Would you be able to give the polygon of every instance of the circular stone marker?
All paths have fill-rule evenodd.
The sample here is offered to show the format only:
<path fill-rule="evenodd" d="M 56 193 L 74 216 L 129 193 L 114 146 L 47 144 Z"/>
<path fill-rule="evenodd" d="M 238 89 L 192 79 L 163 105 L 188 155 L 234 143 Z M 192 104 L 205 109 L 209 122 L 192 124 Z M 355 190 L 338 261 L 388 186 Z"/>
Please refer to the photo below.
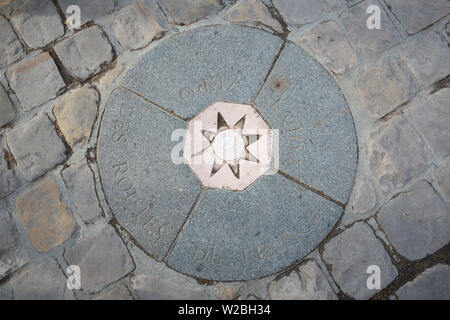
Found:
<path fill-rule="evenodd" d="M 338 221 L 352 189 L 357 161 L 357 142 L 351 113 L 342 94 L 327 72 L 312 58 L 296 46 L 264 31 L 240 26 L 210 26 L 187 31 L 166 39 L 147 53 L 129 70 L 120 87 L 111 94 L 101 120 L 97 149 L 98 168 L 107 202 L 118 222 L 146 252 L 176 270 L 198 278 L 221 281 L 248 280 L 279 272 L 302 259 L 322 241 Z M 184 147 L 189 135 L 185 130 L 195 130 L 194 119 L 202 119 L 203 131 L 200 151 L 212 143 L 211 153 L 229 165 L 220 167 L 213 161 L 207 171 L 198 170 L 184 158 L 189 154 Z M 264 141 L 270 145 L 269 159 L 257 175 L 245 167 L 246 161 L 257 159 L 245 137 L 251 134 L 250 118 L 271 129 Z M 239 157 L 226 151 L 230 140 Z M 202 117 L 207 110 L 215 110 L 212 116 Z"/>

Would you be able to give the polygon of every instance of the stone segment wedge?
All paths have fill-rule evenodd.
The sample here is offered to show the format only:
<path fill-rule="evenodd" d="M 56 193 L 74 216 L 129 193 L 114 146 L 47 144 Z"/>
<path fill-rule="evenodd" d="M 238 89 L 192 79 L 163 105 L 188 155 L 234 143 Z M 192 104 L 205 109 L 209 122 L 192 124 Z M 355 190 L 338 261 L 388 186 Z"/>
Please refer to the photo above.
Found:
<path fill-rule="evenodd" d="M 121 84 L 126 87 L 175 113 L 183 118 L 190 118 L 196 115 L 205 108 L 217 101 L 231 102 L 249 104 L 259 91 L 270 68 L 282 45 L 282 39 L 263 31 L 241 26 L 210 26 L 200 28 L 166 39 L 163 43 L 147 54 L 129 71 Z"/>
<path fill-rule="evenodd" d="M 357 162 L 357 140 L 352 116 L 344 97 L 334 81 L 321 65 L 302 50 L 289 42 L 281 54 L 262 90 L 255 102 L 255 107 L 272 128 L 280 130 L 280 169 L 287 174 L 341 202 L 346 203 L 352 189 Z"/>
<path fill-rule="evenodd" d="M 204 279 L 211 279 L 219 281 L 229 281 L 254 279 L 277 272 L 297 262 L 311 251 L 330 232 L 342 213 L 342 208 L 331 202 L 297 185 L 280 175 L 263 176 L 243 192 L 231 192 L 217 189 L 206 191 L 185 227 L 168 259 L 168 265 L 177 270 Z"/>
<path fill-rule="evenodd" d="M 103 117 L 99 137 L 97 153 L 100 174 L 106 198 L 119 223 L 141 244 L 144 249 L 158 260 L 163 259 L 200 193 L 200 186 L 195 176 L 187 166 L 173 164 L 171 157 L 172 150 L 180 141 L 171 141 L 172 131 L 186 128 L 186 123 L 166 113 L 125 89 L 120 88 L 115 90 L 107 104 L 107 108 Z"/>

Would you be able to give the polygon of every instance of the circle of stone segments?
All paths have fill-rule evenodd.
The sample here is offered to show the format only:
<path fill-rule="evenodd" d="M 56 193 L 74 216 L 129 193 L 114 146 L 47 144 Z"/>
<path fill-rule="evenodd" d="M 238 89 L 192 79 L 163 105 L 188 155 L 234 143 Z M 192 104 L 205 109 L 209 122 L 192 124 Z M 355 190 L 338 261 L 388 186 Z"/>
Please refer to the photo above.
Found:
<path fill-rule="evenodd" d="M 118 222 L 148 254 L 178 271 L 203 279 L 225 281 L 254 279 L 281 271 L 302 259 L 322 241 L 338 221 L 352 189 L 357 160 L 357 141 L 352 117 L 342 93 L 326 71 L 312 58 L 293 44 L 266 32 L 241 26 L 210 26 L 184 32 L 165 40 L 142 57 L 125 76 L 120 87 L 111 94 L 102 118 L 97 147 L 99 172 L 107 201 Z M 221 101 L 252 105 L 272 128 L 280 131 L 279 173 L 261 177 L 242 192 L 203 189 L 192 171 L 184 164 L 174 164 L 171 157 L 182 150 L 182 139 L 172 132 L 187 128 L 187 121 L 216 101 Z"/>

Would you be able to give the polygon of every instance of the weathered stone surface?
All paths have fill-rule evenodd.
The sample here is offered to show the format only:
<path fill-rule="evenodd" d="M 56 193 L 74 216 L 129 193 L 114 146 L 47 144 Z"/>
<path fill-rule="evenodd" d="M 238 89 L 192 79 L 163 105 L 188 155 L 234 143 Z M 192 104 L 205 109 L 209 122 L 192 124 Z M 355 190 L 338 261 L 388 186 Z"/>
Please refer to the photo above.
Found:
<path fill-rule="evenodd" d="M 223 7 L 220 0 L 163 0 L 163 2 L 174 21 L 178 24 L 183 25 L 187 25 L 204 18 L 208 16 L 216 13 Z"/>
<path fill-rule="evenodd" d="M 431 84 L 444 78 L 450 74 L 450 49 L 447 42 L 439 33 L 433 32 L 428 32 L 428 33 L 420 35 L 409 42 L 407 44 L 403 49 L 401 55 L 407 65 L 419 82 L 425 86 L 431 85 Z"/>
<path fill-rule="evenodd" d="M 350 8 L 341 14 L 339 18 L 347 30 L 354 44 L 362 51 L 365 56 L 370 57 L 386 50 L 398 43 L 402 40 L 401 36 L 380 4 L 377 0 L 366 0 L 357 5 Z M 367 8 L 371 5 L 376 5 L 380 7 L 381 11 L 381 29 L 369 29 L 367 26 L 367 20 L 369 16 L 366 12 Z"/>
<path fill-rule="evenodd" d="M 251 104 L 252 100 L 257 94 L 272 64 L 282 45 L 282 40 L 266 32 L 253 28 L 230 25 L 226 26 L 217 26 L 203 27 L 187 32 L 182 33 L 163 42 L 143 57 L 139 61 L 127 74 L 122 83 L 126 87 L 185 119 L 194 117 L 205 108 L 219 101 L 238 103 Z"/>
<path fill-rule="evenodd" d="M 410 76 L 403 69 L 398 59 L 394 57 L 384 57 L 379 60 L 373 65 L 363 68 L 360 73 L 355 82 L 355 86 L 361 102 L 370 114 L 379 118 L 394 110 L 398 106 L 407 101 L 410 96 L 414 93 L 414 83 Z"/>
<path fill-rule="evenodd" d="M 335 82 L 321 65 L 294 44 L 288 43 L 273 68 L 254 104 L 256 108 L 272 129 L 279 129 L 279 169 L 283 172 L 343 203 L 347 202 L 352 189 L 357 163 L 357 142 L 352 115 L 345 99 Z"/>
<path fill-rule="evenodd" d="M 435 0 L 431 1 L 425 0 L 411 0 L 407 1 L 399 0 L 386 0 L 387 4 L 406 29 L 409 34 L 413 34 L 432 24 L 436 21 L 450 13 L 450 5 L 448 1 L 444 0 Z"/>
<path fill-rule="evenodd" d="M 65 252 L 64 256 L 69 265 L 78 265 L 81 270 L 81 289 L 89 293 L 95 293 L 100 291 L 113 282 L 118 280 L 134 270 L 134 263 L 127 249 L 122 240 L 111 226 L 108 226 L 98 232 L 83 239 Z"/>
<path fill-rule="evenodd" d="M 424 101 L 413 105 L 405 111 L 406 117 L 414 122 L 416 126 L 433 151 L 438 157 L 443 158 L 450 154 L 450 132 L 449 128 L 450 120 L 450 88 L 445 88 L 436 92 L 430 96 Z"/>
<path fill-rule="evenodd" d="M 15 66 L 7 71 L 6 75 L 9 81 L 11 87 L 15 92 L 21 104 L 26 111 L 43 104 L 56 97 L 58 92 L 66 86 L 60 74 L 56 65 L 51 57 L 48 53 L 43 53 L 39 55 L 28 59 Z"/>
<path fill-rule="evenodd" d="M 38 264 L 33 264 L 22 274 L 12 280 L 11 283 L 13 290 L 14 299 L 19 300 L 70 300 L 74 299 L 73 291 L 67 288 L 67 281 L 63 273 L 54 259 L 50 259 Z"/>
<path fill-rule="evenodd" d="M 70 92 L 65 96 L 59 104 L 54 107 L 53 112 L 56 118 L 58 125 L 62 132 L 67 142 L 71 147 L 78 146 L 83 146 L 88 140 L 91 134 L 93 124 L 96 119 L 98 110 L 99 96 L 98 92 L 96 90 L 87 88 L 81 88 Z"/>
<path fill-rule="evenodd" d="M 94 298 L 93 300 L 133 300 L 133 299 L 127 286 L 125 283 L 120 283 L 119 285 L 115 287 L 104 291 L 95 297 Z"/>
<path fill-rule="evenodd" d="M 317 0 L 313 1 L 305 0 L 274 0 L 273 3 L 280 13 L 285 21 L 289 25 L 296 26 L 306 24 L 318 19 L 323 16 L 327 14 L 331 9 L 337 6 L 338 1 L 334 0 Z"/>
<path fill-rule="evenodd" d="M 372 290 L 367 288 L 367 280 L 369 276 L 366 272 L 367 268 L 372 265 L 376 265 L 380 268 L 381 274 L 381 289 L 384 289 L 388 284 L 394 280 L 398 273 L 391 261 L 381 242 L 376 237 L 368 225 L 363 222 L 357 222 L 351 228 L 347 229 L 337 236 L 333 238 L 325 245 L 323 253 L 323 259 L 330 265 L 332 276 L 344 293 L 357 299 L 368 299 L 380 290 L 376 289 Z"/>
<path fill-rule="evenodd" d="M 245 0 L 240 2 L 233 7 L 228 10 L 228 11 L 223 17 L 227 20 L 233 23 L 249 23 L 257 26 L 262 25 L 267 26 L 278 32 L 282 32 L 283 29 L 279 22 L 273 18 L 266 6 L 259 0 Z"/>
<path fill-rule="evenodd" d="M 8 21 L 2 16 L 0 16 L 0 69 L 18 60 L 22 56 L 23 52 L 22 46 Z"/>
<path fill-rule="evenodd" d="M 24 177 L 30 181 L 39 177 L 56 165 L 64 161 L 66 157 L 66 147 L 57 134 L 49 118 L 44 114 L 39 114 L 20 127 L 16 127 L 7 133 L 7 142 L 16 161 L 19 170 Z"/>
<path fill-rule="evenodd" d="M 93 222 L 103 215 L 97 197 L 94 184 L 93 174 L 86 161 L 81 161 L 63 170 L 62 173 L 64 180 L 68 188 L 70 199 L 75 206 L 79 214 L 85 223 L 89 223 Z"/>
<path fill-rule="evenodd" d="M 278 272 L 290 266 L 306 255 L 321 242 L 334 226 L 342 213 L 342 208 L 331 202 L 277 174 L 277 175 L 262 176 L 243 192 L 232 192 L 218 189 L 208 190 L 204 193 L 181 233 L 168 259 L 168 265 L 177 270 L 200 278 L 221 281 L 233 281 L 253 279 Z"/>
<path fill-rule="evenodd" d="M 22 246 L 22 242 L 18 233 L 17 227 L 15 222 L 10 215 L 7 209 L 4 201 L 0 201 L 0 280 L 9 274 L 21 267 L 28 262 L 28 255 Z"/>
<path fill-rule="evenodd" d="M 87 29 L 82 30 L 71 37 L 55 45 L 54 49 L 59 58 L 71 75 L 81 80 L 85 80 L 101 71 L 104 65 L 112 61 L 113 57 L 112 47 L 110 43 L 103 33 L 102 29 L 96 25 Z"/>
<path fill-rule="evenodd" d="M 327 281 L 324 275 L 316 263 L 312 261 L 308 261 L 307 263 L 299 268 L 299 274 L 292 272 L 291 274 L 280 279 L 272 282 L 269 287 L 269 294 L 272 300 L 337 300 L 337 296 L 333 291 L 330 285 Z"/>
<path fill-rule="evenodd" d="M 178 145 L 182 147 L 179 141 L 172 141 L 171 136 L 176 129 L 185 129 L 186 123 L 162 111 L 153 105 L 124 89 L 117 89 L 111 96 L 101 126 L 98 147 L 98 164 L 105 194 L 109 204 L 120 224 L 150 253 L 158 260 L 162 260 L 165 256 L 200 192 L 200 186 L 193 172 L 185 165 L 175 165 L 171 156 L 174 148 Z"/>
<path fill-rule="evenodd" d="M 76 5 L 80 7 L 81 13 L 80 21 L 81 25 L 83 25 L 90 21 L 105 15 L 113 9 L 115 5 L 115 0 L 57 0 L 63 12 L 66 16 L 66 18 L 70 17 L 70 13 L 67 12 L 68 7 L 72 5 Z M 69 29 L 71 26 L 69 23 Z"/>
<path fill-rule="evenodd" d="M 298 38 L 293 41 L 314 56 L 322 65 L 336 74 L 343 74 L 348 70 L 358 65 L 359 64 L 359 60 L 342 30 L 334 21 L 328 21 L 303 34 Z"/>
<path fill-rule="evenodd" d="M 12 18 L 12 22 L 28 46 L 32 48 L 42 47 L 53 41 L 64 34 L 64 29 L 59 15 L 56 8 L 51 0 L 27 0 L 22 5 L 13 11 Z"/>
<path fill-rule="evenodd" d="M 8 95 L 1 84 L 0 85 L 0 128 L 12 121 L 15 118 L 16 112 Z"/>
<path fill-rule="evenodd" d="M 401 287 L 396 293 L 400 300 L 450 300 L 450 266 L 442 264 L 439 264 L 426 270 L 420 275 L 417 278 Z"/>
<path fill-rule="evenodd" d="M 56 181 L 52 176 L 48 176 L 35 184 L 27 191 L 17 197 L 16 202 L 17 213 L 34 247 L 39 251 L 48 251 L 62 244 L 69 239 L 75 228 L 76 224 L 66 205 L 61 200 L 61 196 L 59 188 Z"/>
<path fill-rule="evenodd" d="M 8 163 L 5 157 L 6 153 L 1 147 L 0 149 L 0 199 L 2 199 L 10 194 L 16 190 L 21 184 L 21 178 L 16 169 L 14 168 L 9 168 Z"/>
<path fill-rule="evenodd" d="M 371 182 L 367 180 L 363 180 L 359 179 L 356 183 L 354 187 L 353 193 L 350 200 L 349 205 L 352 212 L 358 214 L 366 213 L 375 207 L 376 201 L 376 195 L 373 188 Z"/>
<path fill-rule="evenodd" d="M 115 13 L 110 17 L 110 21 L 114 35 L 123 49 L 138 49 L 147 46 L 153 39 L 161 37 L 165 31 L 165 30 L 158 22 L 155 18 L 153 10 L 144 4 L 138 2 L 127 6 Z"/>
<path fill-rule="evenodd" d="M 377 220 L 383 229 L 392 245 L 397 249 L 397 252 L 409 260 L 417 260 L 435 252 L 450 242 L 450 234 L 448 231 L 450 224 L 450 210 L 438 196 L 430 184 L 424 181 L 418 181 L 407 193 L 402 193 L 385 205 L 377 216 Z"/>
<path fill-rule="evenodd" d="M 450 157 L 449 157 L 438 167 L 435 170 L 434 175 L 435 179 L 438 184 L 438 187 L 441 193 L 446 200 L 447 198 L 447 203 L 450 204 Z"/>
<path fill-rule="evenodd" d="M 368 139 L 368 149 L 370 169 L 384 190 L 387 191 L 403 186 L 411 180 L 424 172 L 431 160 L 431 154 L 420 136 L 402 116 L 399 116 L 380 126 L 372 133 Z"/>
<path fill-rule="evenodd" d="M 134 277 L 132 283 L 133 293 L 137 299 L 144 300 L 206 300 L 208 297 L 202 289 L 198 288 L 191 288 L 166 279 L 162 279 L 158 276 L 142 274 Z"/>
<path fill-rule="evenodd" d="M 214 292 L 218 299 L 223 300 L 231 300 L 235 299 L 238 294 L 241 287 L 240 283 L 235 284 L 233 283 L 219 283 L 215 285 Z"/>

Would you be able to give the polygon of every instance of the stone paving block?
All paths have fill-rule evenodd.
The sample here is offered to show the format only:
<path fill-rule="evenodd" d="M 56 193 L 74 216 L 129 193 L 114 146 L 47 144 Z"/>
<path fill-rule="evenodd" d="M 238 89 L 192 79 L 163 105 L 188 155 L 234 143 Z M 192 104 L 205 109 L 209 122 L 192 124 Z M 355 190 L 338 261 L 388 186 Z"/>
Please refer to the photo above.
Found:
<path fill-rule="evenodd" d="M 0 199 L 4 198 L 16 190 L 22 183 L 20 174 L 17 172 L 16 168 L 10 168 L 7 161 L 5 157 L 6 155 L 5 151 L 0 147 Z"/>
<path fill-rule="evenodd" d="M 141 274 L 135 277 L 132 282 L 132 290 L 137 299 L 142 300 L 205 300 L 209 298 L 201 288 L 193 288 L 185 286 L 160 277 L 158 276 Z"/>
<path fill-rule="evenodd" d="M 86 161 L 82 161 L 72 165 L 62 171 L 62 174 L 69 191 L 69 195 L 70 199 L 75 206 L 79 214 L 85 223 L 89 223 L 93 222 L 102 216 L 102 210 L 101 210 L 94 185 L 93 174 Z"/>
<path fill-rule="evenodd" d="M 23 53 L 23 48 L 12 28 L 8 21 L 2 16 L 0 16 L 0 68 L 4 67 L 19 60 Z"/>
<path fill-rule="evenodd" d="M 394 57 L 383 57 L 374 64 L 366 67 L 361 70 L 355 82 L 355 88 L 362 104 L 372 116 L 379 118 L 394 110 L 397 107 L 408 100 L 415 91 L 414 81 L 402 67 L 398 58 Z"/>
<path fill-rule="evenodd" d="M 337 300 L 337 297 L 324 275 L 316 263 L 312 261 L 308 261 L 307 263 L 299 268 L 299 273 L 293 272 L 288 276 L 282 278 L 271 283 L 268 290 L 271 299 L 276 300 Z"/>
<path fill-rule="evenodd" d="M 406 1 L 402 0 L 386 0 L 386 3 L 405 28 L 409 34 L 414 34 L 437 21 L 450 13 L 450 3 L 446 0 L 435 0 L 431 1 L 427 0 L 410 0 Z"/>
<path fill-rule="evenodd" d="M 48 251 L 62 244 L 69 239 L 73 232 L 76 224 L 65 203 L 62 202 L 59 188 L 56 181 L 51 175 L 36 183 L 29 189 L 16 198 L 16 203 L 17 213 L 27 234 L 36 250 L 41 251 Z"/>
<path fill-rule="evenodd" d="M 153 10 L 144 4 L 138 2 L 127 6 L 115 13 L 109 18 L 114 35 L 123 49 L 138 49 L 147 46 L 153 39 L 161 37 L 166 30 L 158 22 L 155 18 Z"/>
<path fill-rule="evenodd" d="M 448 204 L 450 204 L 450 157 L 449 157 L 438 167 L 435 169 L 434 174 L 435 179 L 438 185 L 438 187 L 442 195 L 447 201 Z"/>
<path fill-rule="evenodd" d="M 450 224 L 450 210 L 439 197 L 429 183 L 423 181 L 419 181 L 409 189 L 406 193 L 402 193 L 385 205 L 377 216 L 377 220 L 387 236 L 390 242 L 400 254 L 409 260 L 417 260 L 422 258 L 435 252 L 450 242 L 450 233 L 448 232 Z"/>
<path fill-rule="evenodd" d="M 288 43 L 281 54 L 264 86 L 255 102 L 255 107 L 272 129 L 279 129 L 279 169 L 285 173 L 343 203 L 347 202 L 352 189 L 356 169 L 357 157 L 357 144 L 352 115 L 344 97 L 336 84 L 327 71 L 316 61 L 295 45 Z"/>
<path fill-rule="evenodd" d="M 25 111 L 29 111 L 34 108 L 47 102 L 56 97 L 59 91 L 65 87 L 65 83 L 60 74 L 56 65 L 51 57 L 48 53 L 42 53 L 42 54 L 28 59 L 15 66 L 7 71 L 6 75 L 9 81 L 11 87 L 17 95 L 20 102 Z"/>
<path fill-rule="evenodd" d="M 335 8 L 338 4 L 338 0 L 317 0 L 313 1 L 305 0 L 274 0 L 273 3 L 280 13 L 287 24 L 293 26 L 297 26 L 309 23 L 320 18 L 328 13 L 331 9 Z"/>
<path fill-rule="evenodd" d="M 13 290 L 14 299 L 19 300 L 74 300 L 74 295 L 73 291 L 67 288 L 67 280 L 64 274 L 54 259 L 50 259 L 38 264 L 33 264 L 22 274 L 12 280 L 11 283 Z"/>
<path fill-rule="evenodd" d="M 95 300 L 110 300 L 108 301 L 115 300 L 133 300 L 133 297 L 132 297 L 128 288 L 125 283 L 122 283 L 117 286 L 111 289 L 107 289 L 92 299 Z"/>
<path fill-rule="evenodd" d="M 198 20 L 205 18 L 210 15 L 217 13 L 223 6 L 220 0 L 161 0 L 166 7 L 170 15 L 175 22 L 176 23 L 182 25 L 187 25 L 192 23 Z"/>
<path fill-rule="evenodd" d="M 66 17 L 66 18 L 70 17 L 70 13 L 68 13 L 68 7 L 72 5 L 76 5 L 80 7 L 81 14 L 80 19 L 81 26 L 90 21 L 105 15 L 114 9 L 115 4 L 115 0 L 58 0 L 58 3 Z M 70 23 L 69 26 L 70 29 Z"/>
<path fill-rule="evenodd" d="M 12 22 L 27 45 L 32 48 L 36 48 L 43 47 L 51 42 L 64 35 L 64 29 L 59 15 L 56 8 L 51 0 L 26 0 L 22 5 L 13 11 L 12 18 Z"/>
<path fill-rule="evenodd" d="M 358 65 L 359 65 L 359 60 L 341 28 L 334 21 L 328 21 L 301 35 L 293 41 L 311 54 L 326 68 L 337 74 L 343 74 L 348 70 Z"/>
<path fill-rule="evenodd" d="M 334 279 L 340 287 L 343 292 L 352 297 L 358 299 L 368 299 L 380 290 L 367 288 L 367 281 L 370 275 L 366 272 L 368 267 L 372 265 L 376 265 L 380 268 L 381 280 L 381 289 L 383 289 L 395 279 L 398 273 L 391 261 L 381 242 L 375 236 L 373 232 L 367 224 L 363 222 L 358 222 L 335 237 L 326 243 L 324 249 L 322 256 L 326 263 L 330 265 L 331 272 Z"/>
<path fill-rule="evenodd" d="M 186 128 L 186 123 L 165 113 L 153 105 L 124 89 L 117 89 L 111 96 L 101 127 L 98 145 L 98 163 L 104 191 L 109 204 L 119 222 L 142 246 L 158 260 L 162 260 L 165 256 L 200 192 L 199 182 L 191 170 L 185 165 L 175 165 L 171 156 L 173 148 L 181 142 L 171 140 L 171 136 L 174 130 Z"/>
<path fill-rule="evenodd" d="M 442 264 L 439 264 L 426 270 L 414 280 L 409 282 L 400 288 L 396 293 L 400 300 L 450 300 L 450 266 Z"/>
<path fill-rule="evenodd" d="M 247 27 L 233 26 L 214 26 L 199 28 L 189 32 L 182 33 L 164 42 L 146 55 L 128 72 L 121 84 L 126 87 L 184 118 L 192 118 L 205 108 L 218 101 L 242 103 L 250 104 L 252 100 L 257 94 L 272 64 L 282 45 L 282 40 L 266 32 Z"/>
<path fill-rule="evenodd" d="M 0 280 L 21 267 L 29 261 L 29 257 L 25 249 L 23 249 L 22 240 L 19 235 L 16 223 L 10 215 L 7 209 L 5 201 L 1 201 L 0 204 Z"/>
<path fill-rule="evenodd" d="M 316 247 L 335 225 L 342 212 L 342 208 L 331 202 L 277 174 L 261 177 L 243 192 L 231 192 L 219 189 L 209 190 L 205 192 L 184 228 L 168 259 L 168 265 L 177 270 L 204 279 L 213 279 L 219 281 L 238 281 L 258 278 L 282 270 L 298 261 Z"/>
<path fill-rule="evenodd" d="M 134 270 L 135 267 L 132 259 L 124 243 L 112 227 L 108 225 L 101 230 L 81 240 L 72 247 L 66 250 L 64 256 L 69 265 L 76 265 L 80 267 L 81 273 L 81 288 L 84 292 L 91 293 L 95 293 L 100 291 L 113 282 L 118 280 Z"/>
<path fill-rule="evenodd" d="M 412 72 L 422 85 L 428 86 L 444 78 L 450 74 L 450 48 L 447 42 L 439 33 L 433 32 L 428 32 L 428 33 L 420 35 L 406 44 L 401 53 L 401 57 Z"/>
<path fill-rule="evenodd" d="M 350 209 L 353 213 L 360 214 L 366 213 L 375 207 L 376 203 L 376 195 L 373 187 L 371 182 L 367 180 L 362 179 L 358 179 L 354 186 L 353 193 L 351 199 L 349 203 Z"/>
<path fill-rule="evenodd" d="M 450 88 L 445 88 L 436 92 L 430 96 L 425 101 L 415 104 L 407 109 L 405 112 L 406 117 L 414 122 L 420 132 L 428 143 L 432 150 L 438 157 L 443 158 L 450 154 L 450 132 L 449 128 L 450 122 Z"/>
<path fill-rule="evenodd" d="M 347 30 L 353 42 L 363 53 L 366 57 L 370 57 L 382 52 L 394 46 L 402 40 L 401 36 L 384 10 L 381 5 L 377 0 L 366 0 L 348 9 L 338 17 Z M 370 5 L 376 5 L 380 7 L 381 11 L 381 29 L 369 29 L 367 26 L 367 20 L 370 16 L 365 12 Z"/>
<path fill-rule="evenodd" d="M 44 114 L 39 114 L 20 127 L 16 127 L 7 133 L 7 141 L 21 174 L 29 181 L 36 179 L 51 169 L 56 165 L 62 163 L 66 158 L 66 147 L 57 134 L 53 125 L 49 118 Z"/>
<path fill-rule="evenodd" d="M 82 30 L 71 37 L 55 45 L 54 50 L 65 67 L 71 75 L 81 80 L 85 80 L 100 72 L 104 66 L 106 64 L 112 61 L 113 57 L 113 50 L 109 40 L 105 37 L 101 28 L 97 26 L 94 26 L 87 29 Z"/>
<path fill-rule="evenodd" d="M 369 165 L 372 173 L 385 191 L 392 190 L 403 186 L 410 181 L 424 172 L 428 166 L 431 160 L 431 154 L 420 136 L 402 116 L 399 116 L 378 127 L 368 138 L 368 145 Z"/>
<path fill-rule="evenodd" d="M 100 98 L 98 93 L 96 90 L 88 88 L 81 88 L 70 92 L 54 107 L 53 112 L 57 121 L 57 123 L 63 134 L 67 142 L 71 147 L 82 146 L 87 142 L 91 135 L 92 127 L 97 116 L 99 100 Z"/>
<path fill-rule="evenodd" d="M 16 113 L 15 109 L 7 93 L 4 89 L 2 85 L 0 83 L 0 128 L 4 126 L 10 122 L 15 119 Z"/>
<path fill-rule="evenodd" d="M 283 28 L 279 22 L 273 18 L 270 12 L 261 0 L 245 0 L 240 2 L 228 10 L 226 14 L 223 17 L 230 22 L 235 23 L 250 23 L 257 26 L 260 25 L 264 25 L 269 27 L 278 32 L 283 32 Z"/>

